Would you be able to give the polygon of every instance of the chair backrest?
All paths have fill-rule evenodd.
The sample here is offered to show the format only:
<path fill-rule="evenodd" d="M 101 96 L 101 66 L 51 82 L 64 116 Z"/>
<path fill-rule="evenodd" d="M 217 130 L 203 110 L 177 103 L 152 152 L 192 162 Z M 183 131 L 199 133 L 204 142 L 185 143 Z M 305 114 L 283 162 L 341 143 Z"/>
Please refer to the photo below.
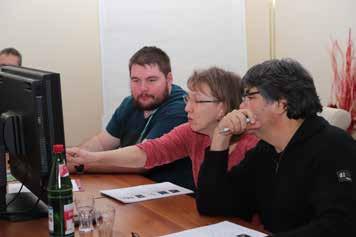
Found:
<path fill-rule="evenodd" d="M 327 107 L 323 107 L 323 110 L 319 115 L 325 118 L 330 124 L 340 128 L 344 130 L 347 130 L 351 123 L 351 115 L 349 112 L 342 109 Z"/>

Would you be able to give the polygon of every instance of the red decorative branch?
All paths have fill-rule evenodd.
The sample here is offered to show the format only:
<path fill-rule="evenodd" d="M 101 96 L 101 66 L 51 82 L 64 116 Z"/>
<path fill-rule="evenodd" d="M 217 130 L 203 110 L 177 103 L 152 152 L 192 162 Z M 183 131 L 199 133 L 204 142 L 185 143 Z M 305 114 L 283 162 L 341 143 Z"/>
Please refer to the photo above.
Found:
<path fill-rule="evenodd" d="M 352 122 L 348 130 L 351 131 L 356 123 L 356 66 L 353 47 L 353 43 L 351 37 L 351 28 L 349 31 L 349 36 L 347 44 L 346 53 L 344 54 L 339 44 L 336 40 L 332 42 L 331 53 L 331 63 L 333 71 L 333 80 L 331 92 L 331 100 L 329 106 L 343 109 L 350 112 L 352 117 Z"/>

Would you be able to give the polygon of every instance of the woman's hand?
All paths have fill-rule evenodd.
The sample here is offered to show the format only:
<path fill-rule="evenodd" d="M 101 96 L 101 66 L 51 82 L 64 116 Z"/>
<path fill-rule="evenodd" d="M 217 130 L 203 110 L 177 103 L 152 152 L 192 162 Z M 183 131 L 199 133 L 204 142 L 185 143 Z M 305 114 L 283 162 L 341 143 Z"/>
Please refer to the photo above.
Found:
<path fill-rule="evenodd" d="M 216 129 L 215 128 L 215 133 L 217 133 L 222 134 L 226 136 L 230 136 L 233 134 L 240 134 L 246 131 L 249 127 L 254 125 L 255 124 L 255 120 L 254 116 L 250 110 L 244 109 L 240 109 L 238 110 L 234 110 L 224 116 L 219 123 Z"/>
<path fill-rule="evenodd" d="M 231 135 L 244 133 L 248 128 L 254 127 L 256 122 L 254 116 L 250 110 L 244 109 L 240 109 L 238 110 L 234 110 L 224 116 L 220 121 L 214 131 L 211 146 L 211 150 L 224 150 L 228 148 L 230 144 Z"/>

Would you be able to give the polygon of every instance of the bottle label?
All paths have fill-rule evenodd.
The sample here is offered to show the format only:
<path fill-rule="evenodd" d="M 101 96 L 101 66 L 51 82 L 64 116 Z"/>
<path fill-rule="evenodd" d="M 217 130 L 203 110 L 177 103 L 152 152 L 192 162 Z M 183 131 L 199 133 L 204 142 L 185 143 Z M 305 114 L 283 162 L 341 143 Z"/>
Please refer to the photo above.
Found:
<path fill-rule="evenodd" d="M 65 164 L 61 164 L 60 163 L 59 168 L 60 177 L 65 177 L 69 176 L 69 171 L 66 165 Z"/>
<path fill-rule="evenodd" d="M 53 207 L 49 206 L 48 207 L 48 218 L 49 230 L 52 234 L 54 231 L 54 227 L 53 212 Z"/>
<path fill-rule="evenodd" d="M 74 208 L 73 203 L 68 204 L 64 205 L 64 218 L 65 228 L 64 230 L 66 235 L 74 233 L 74 227 L 73 214 L 73 210 Z"/>

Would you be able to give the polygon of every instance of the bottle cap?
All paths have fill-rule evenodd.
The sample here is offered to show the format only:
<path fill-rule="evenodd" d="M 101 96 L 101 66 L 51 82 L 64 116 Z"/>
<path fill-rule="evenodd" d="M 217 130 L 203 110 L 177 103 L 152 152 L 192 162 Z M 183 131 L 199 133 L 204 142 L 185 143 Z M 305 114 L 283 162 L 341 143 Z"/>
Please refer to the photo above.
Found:
<path fill-rule="evenodd" d="M 62 144 L 57 144 L 53 145 L 53 153 L 57 153 L 56 154 L 64 152 L 64 145 Z"/>

